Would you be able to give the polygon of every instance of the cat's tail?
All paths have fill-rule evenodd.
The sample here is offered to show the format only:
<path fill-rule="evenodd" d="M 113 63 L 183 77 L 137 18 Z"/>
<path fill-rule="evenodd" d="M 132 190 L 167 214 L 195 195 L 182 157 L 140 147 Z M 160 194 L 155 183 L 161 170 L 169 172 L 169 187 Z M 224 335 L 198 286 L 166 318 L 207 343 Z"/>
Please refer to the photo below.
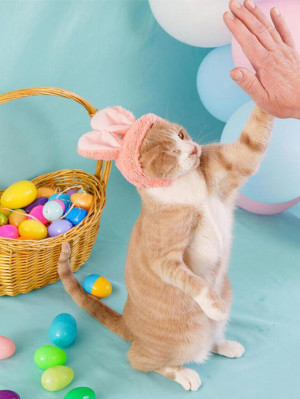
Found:
<path fill-rule="evenodd" d="M 126 340 L 131 340 L 131 335 L 124 322 L 123 316 L 118 313 L 93 296 L 86 293 L 78 282 L 71 270 L 69 258 L 71 251 L 69 243 L 63 243 L 58 265 L 58 272 L 62 282 L 66 290 L 74 301 L 81 307 L 86 310 L 89 314 L 95 318 L 107 328 L 113 332 L 119 335 Z"/>

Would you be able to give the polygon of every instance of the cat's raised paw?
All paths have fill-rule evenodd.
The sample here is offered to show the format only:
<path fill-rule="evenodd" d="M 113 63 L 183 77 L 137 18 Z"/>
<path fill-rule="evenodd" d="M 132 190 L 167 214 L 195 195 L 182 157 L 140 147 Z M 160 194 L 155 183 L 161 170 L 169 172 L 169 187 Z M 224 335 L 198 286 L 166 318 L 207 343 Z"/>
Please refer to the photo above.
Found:
<path fill-rule="evenodd" d="M 193 391 L 197 391 L 201 385 L 201 380 L 197 372 L 192 369 L 186 368 L 182 368 L 181 370 L 176 372 L 175 381 L 179 383 L 185 390 L 189 391 L 189 390 Z"/>
<path fill-rule="evenodd" d="M 214 346 L 213 352 L 226 357 L 231 358 L 237 358 L 241 357 L 244 353 L 245 352 L 245 348 L 239 342 L 235 341 L 227 340 L 225 340 L 218 343 Z"/>
<path fill-rule="evenodd" d="M 223 300 L 219 297 L 211 290 L 208 290 L 203 293 L 194 299 L 196 300 L 196 301 L 202 309 L 205 314 L 211 319 L 215 321 L 224 321 L 228 319 L 228 312 L 225 304 Z"/>

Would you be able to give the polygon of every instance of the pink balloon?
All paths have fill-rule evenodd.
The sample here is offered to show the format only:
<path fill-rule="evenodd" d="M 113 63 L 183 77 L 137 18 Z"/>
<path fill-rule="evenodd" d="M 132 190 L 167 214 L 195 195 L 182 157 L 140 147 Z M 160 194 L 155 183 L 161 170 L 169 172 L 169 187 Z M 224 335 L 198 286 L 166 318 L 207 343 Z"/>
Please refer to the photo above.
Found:
<path fill-rule="evenodd" d="M 288 25 L 294 39 L 297 51 L 300 53 L 300 25 L 299 21 L 300 11 L 300 0 L 265 0 L 260 2 L 259 7 L 268 17 L 271 21 L 270 14 L 270 10 L 274 7 L 278 8 L 285 19 Z M 240 46 L 234 38 L 232 40 L 232 54 L 234 62 L 237 67 L 245 67 L 251 71 L 255 71 L 252 66 L 243 52 Z"/>

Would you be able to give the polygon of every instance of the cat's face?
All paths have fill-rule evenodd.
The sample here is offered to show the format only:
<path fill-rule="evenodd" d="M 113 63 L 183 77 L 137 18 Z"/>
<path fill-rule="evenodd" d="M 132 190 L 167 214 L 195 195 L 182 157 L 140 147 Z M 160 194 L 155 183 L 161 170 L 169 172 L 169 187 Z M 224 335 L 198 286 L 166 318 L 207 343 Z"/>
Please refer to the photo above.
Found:
<path fill-rule="evenodd" d="M 148 132 L 142 144 L 140 161 L 143 171 L 148 177 L 157 178 L 174 179 L 199 166 L 201 151 L 201 147 L 192 140 L 184 128 L 176 124 L 163 120 L 154 123 L 152 127 Z"/>

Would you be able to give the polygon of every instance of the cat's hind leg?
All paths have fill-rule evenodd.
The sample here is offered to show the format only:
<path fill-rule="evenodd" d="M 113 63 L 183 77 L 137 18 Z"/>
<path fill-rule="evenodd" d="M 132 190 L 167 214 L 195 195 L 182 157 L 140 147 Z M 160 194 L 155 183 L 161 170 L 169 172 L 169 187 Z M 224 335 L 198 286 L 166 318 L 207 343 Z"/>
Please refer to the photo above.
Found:
<path fill-rule="evenodd" d="M 230 358 L 237 358 L 241 357 L 244 353 L 245 352 L 245 348 L 239 342 L 230 340 L 226 340 L 224 339 L 214 344 L 212 351 L 214 353 Z"/>

